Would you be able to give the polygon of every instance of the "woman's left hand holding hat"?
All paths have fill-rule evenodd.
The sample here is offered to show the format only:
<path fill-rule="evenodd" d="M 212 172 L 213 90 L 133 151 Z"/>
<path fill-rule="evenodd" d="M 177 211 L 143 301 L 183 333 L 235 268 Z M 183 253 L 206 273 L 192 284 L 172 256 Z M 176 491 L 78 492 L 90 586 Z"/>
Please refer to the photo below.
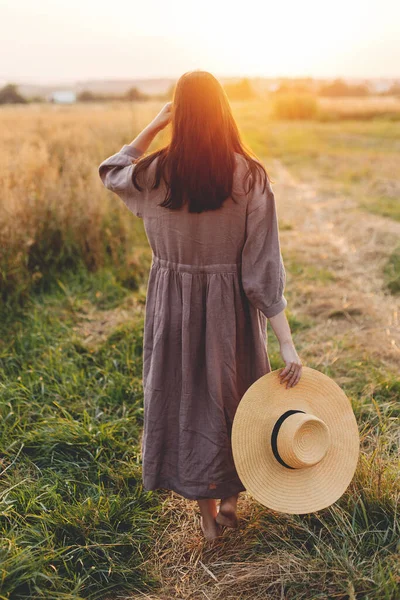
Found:
<path fill-rule="evenodd" d="M 298 354 L 292 341 L 289 341 L 280 343 L 280 352 L 286 366 L 279 372 L 280 382 L 281 384 L 286 382 L 286 388 L 295 386 L 300 380 L 302 372 L 302 363 Z"/>

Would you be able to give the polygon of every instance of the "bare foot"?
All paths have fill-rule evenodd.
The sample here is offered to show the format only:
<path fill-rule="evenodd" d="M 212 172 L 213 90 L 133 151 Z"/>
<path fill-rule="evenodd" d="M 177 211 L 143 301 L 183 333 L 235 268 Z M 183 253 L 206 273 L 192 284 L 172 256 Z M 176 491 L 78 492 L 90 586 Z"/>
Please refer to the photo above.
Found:
<path fill-rule="evenodd" d="M 223 499 L 222 499 L 218 509 L 217 515 L 215 519 L 219 525 L 234 528 L 238 528 L 238 521 L 236 513 L 236 507 L 238 495 Z"/>
<path fill-rule="evenodd" d="M 222 530 L 221 525 L 217 524 L 215 518 L 205 524 L 204 520 L 202 516 L 200 516 L 200 524 L 203 534 L 207 541 L 212 541 L 221 536 Z"/>

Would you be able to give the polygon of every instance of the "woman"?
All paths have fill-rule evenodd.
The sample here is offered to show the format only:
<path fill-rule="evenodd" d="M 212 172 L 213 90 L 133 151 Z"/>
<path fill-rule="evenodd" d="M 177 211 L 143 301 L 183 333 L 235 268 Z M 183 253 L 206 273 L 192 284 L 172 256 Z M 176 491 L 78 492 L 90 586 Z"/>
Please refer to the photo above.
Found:
<path fill-rule="evenodd" d="M 271 369 L 267 351 L 266 325 L 269 320 L 278 339 L 285 366 L 280 373 L 282 385 L 295 386 L 300 379 L 302 365 L 294 346 L 284 310 L 288 303 L 283 294 L 286 278 L 280 247 L 275 199 L 268 175 L 260 162 L 243 144 L 226 95 L 218 80 L 210 73 L 197 70 L 185 73 L 177 83 L 173 98 L 135 139 L 100 164 L 99 174 L 104 185 L 119 196 L 131 212 L 142 219 L 152 252 L 152 262 L 148 282 L 143 347 L 144 422 L 142 442 L 143 485 L 146 490 L 165 488 L 198 502 L 201 514 L 200 523 L 204 535 L 209 541 L 220 535 L 222 526 L 237 527 L 236 506 L 239 493 L 245 489 L 235 469 L 231 446 L 231 428 L 237 406 L 248 387 Z M 146 150 L 154 138 L 170 122 L 172 126 L 171 143 L 146 156 Z M 216 498 L 221 500 L 217 513 Z"/>

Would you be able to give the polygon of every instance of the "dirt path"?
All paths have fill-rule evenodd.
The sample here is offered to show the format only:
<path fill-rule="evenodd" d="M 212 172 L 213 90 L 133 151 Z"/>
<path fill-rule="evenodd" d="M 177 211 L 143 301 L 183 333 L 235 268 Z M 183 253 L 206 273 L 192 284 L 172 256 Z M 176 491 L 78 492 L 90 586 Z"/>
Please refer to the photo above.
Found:
<path fill-rule="evenodd" d="M 335 358 L 329 353 L 329 343 L 341 336 L 350 336 L 352 347 L 359 350 L 360 358 L 364 350 L 378 362 L 396 370 L 400 362 L 400 331 L 399 298 L 384 291 L 383 269 L 389 254 L 400 241 L 400 223 L 393 220 L 364 212 L 358 208 L 354 200 L 339 194 L 334 190 L 328 195 L 309 184 L 296 179 L 279 160 L 274 162 L 274 190 L 277 201 L 281 232 L 282 254 L 286 253 L 300 263 L 319 269 L 326 269 L 334 274 L 336 280 L 309 284 L 296 284 L 296 275 L 289 272 L 287 278 L 293 292 L 294 302 L 292 309 L 315 318 L 317 323 L 311 335 L 314 345 L 307 350 L 315 357 L 316 344 L 321 344 L 328 352 L 321 353 L 321 363 Z M 294 229 L 287 229 L 282 225 L 291 225 Z"/>

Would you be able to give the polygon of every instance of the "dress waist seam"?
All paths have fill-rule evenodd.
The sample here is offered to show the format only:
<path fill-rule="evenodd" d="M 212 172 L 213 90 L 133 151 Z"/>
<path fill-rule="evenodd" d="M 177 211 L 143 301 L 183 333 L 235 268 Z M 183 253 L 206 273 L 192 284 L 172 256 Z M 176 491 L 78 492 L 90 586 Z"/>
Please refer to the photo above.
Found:
<path fill-rule="evenodd" d="M 156 256 L 158 255 L 153 254 L 151 267 L 155 266 L 181 272 L 204 273 L 240 273 L 241 261 L 234 263 L 204 264 L 203 265 L 187 264 L 172 261 Z"/>

